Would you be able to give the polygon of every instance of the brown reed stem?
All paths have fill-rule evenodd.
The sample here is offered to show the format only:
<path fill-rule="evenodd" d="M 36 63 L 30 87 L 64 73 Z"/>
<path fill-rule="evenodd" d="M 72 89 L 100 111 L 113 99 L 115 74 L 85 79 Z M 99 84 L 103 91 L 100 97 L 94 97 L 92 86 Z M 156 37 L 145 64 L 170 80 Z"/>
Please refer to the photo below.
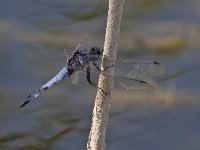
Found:
<path fill-rule="evenodd" d="M 87 145 L 87 149 L 90 150 L 103 150 L 105 147 L 105 139 L 106 129 L 108 121 L 108 116 L 110 108 L 111 91 L 112 91 L 113 86 L 113 82 L 111 78 L 103 76 L 103 74 L 100 74 L 98 87 L 99 87 L 108 93 L 108 95 L 106 95 L 101 91 L 103 90 L 98 89 L 95 101 L 95 105 L 93 111 L 92 123 L 90 132 Z M 123 11 L 123 7 L 125 2 L 124 0 L 109 0 L 109 7 L 107 21 L 106 33 L 105 37 L 104 48 L 102 64 L 102 70 L 106 66 L 110 66 L 108 61 L 107 63 L 104 58 L 109 57 L 116 59 L 118 44 L 120 29 L 120 25 Z M 114 69 L 112 66 L 112 68 L 106 70 L 110 75 L 114 74 Z M 112 64 L 113 66 L 113 62 L 112 60 Z"/>

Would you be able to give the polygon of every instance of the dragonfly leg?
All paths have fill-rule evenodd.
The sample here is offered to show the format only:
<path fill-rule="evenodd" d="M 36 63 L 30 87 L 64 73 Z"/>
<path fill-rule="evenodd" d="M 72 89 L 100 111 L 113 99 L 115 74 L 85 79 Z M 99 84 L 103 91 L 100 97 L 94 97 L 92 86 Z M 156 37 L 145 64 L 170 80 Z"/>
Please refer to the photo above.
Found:
<path fill-rule="evenodd" d="M 91 81 L 90 72 L 90 67 L 88 65 L 87 70 L 87 80 L 89 83 L 91 85 L 99 89 L 106 95 L 108 95 L 103 89 L 97 86 L 97 84 L 96 84 Z"/>
<path fill-rule="evenodd" d="M 107 70 L 108 69 L 113 67 L 115 65 L 108 66 L 103 69 L 103 70 L 99 68 L 99 67 L 94 61 L 93 64 L 98 71 L 102 72 Z"/>

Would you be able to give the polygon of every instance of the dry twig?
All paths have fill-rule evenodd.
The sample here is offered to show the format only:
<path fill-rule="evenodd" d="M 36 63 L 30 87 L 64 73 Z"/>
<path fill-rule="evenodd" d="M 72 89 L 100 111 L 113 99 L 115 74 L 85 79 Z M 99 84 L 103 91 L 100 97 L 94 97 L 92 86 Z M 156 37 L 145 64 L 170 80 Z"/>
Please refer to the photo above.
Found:
<path fill-rule="evenodd" d="M 110 93 L 108 95 L 102 94 L 102 90 L 98 90 L 95 101 L 95 105 L 93 111 L 92 125 L 91 128 L 87 145 L 87 149 L 90 150 L 103 150 L 105 147 L 105 138 L 106 128 L 108 120 L 108 116 L 110 107 L 110 103 L 111 93 L 113 85 L 113 82 L 111 78 L 103 76 L 104 75 L 100 74 L 98 87 L 99 87 L 108 93 Z M 124 0 L 109 0 L 109 6 L 107 22 L 106 33 L 105 37 L 103 57 L 102 64 L 102 68 L 103 70 L 104 66 L 109 66 L 109 62 L 106 62 L 104 58 L 109 57 L 116 59 L 118 43 L 120 30 L 120 24 L 123 11 Z M 114 68 L 111 68 L 107 70 L 110 74 L 114 74 Z"/>

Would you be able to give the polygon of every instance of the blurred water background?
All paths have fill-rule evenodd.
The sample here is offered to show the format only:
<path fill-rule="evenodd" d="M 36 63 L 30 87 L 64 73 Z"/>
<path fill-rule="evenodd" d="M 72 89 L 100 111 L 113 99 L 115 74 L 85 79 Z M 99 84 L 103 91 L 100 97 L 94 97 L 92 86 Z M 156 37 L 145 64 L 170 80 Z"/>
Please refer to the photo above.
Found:
<path fill-rule="evenodd" d="M 24 108 L 19 110 L 18 106 L 23 98 L 33 90 L 39 87 L 55 75 L 66 62 L 63 49 L 66 48 L 70 54 L 86 33 L 88 34 L 88 46 L 96 46 L 103 47 L 107 15 L 108 2 L 100 0 L 76 0 L 72 1 L 60 0 L 1 0 L 0 5 L 0 90 L 0 150 L 7 150 L 73 150 L 86 149 L 86 144 L 91 122 L 92 112 L 96 91 L 94 87 L 75 86 L 67 79 L 54 87 Z M 155 89 L 150 91 L 128 91 L 114 90 L 112 100 L 112 107 L 107 132 L 106 145 L 108 150 L 134 149 L 141 150 L 195 150 L 200 149 L 200 105 L 199 101 L 200 79 L 200 50 L 200 0 L 127 0 L 125 7 L 121 26 L 120 43 L 117 57 L 126 58 L 144 58 L 158 61 L 165 65 L 166 74 L 155 79 Z"/>

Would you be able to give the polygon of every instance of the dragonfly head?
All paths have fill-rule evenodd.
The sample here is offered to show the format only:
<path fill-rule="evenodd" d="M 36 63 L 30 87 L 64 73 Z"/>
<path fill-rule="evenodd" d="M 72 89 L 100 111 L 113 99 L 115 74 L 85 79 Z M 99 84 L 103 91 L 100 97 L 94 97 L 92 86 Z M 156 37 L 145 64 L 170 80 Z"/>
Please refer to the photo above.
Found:
<path fill-rule="evenodd" d="M 102 53 L 101 52 L 100 48 L 96 47 L 91 47 L 90 50 L 90 55 L 93 60 L 98 60 L 100 57 Z"/>

